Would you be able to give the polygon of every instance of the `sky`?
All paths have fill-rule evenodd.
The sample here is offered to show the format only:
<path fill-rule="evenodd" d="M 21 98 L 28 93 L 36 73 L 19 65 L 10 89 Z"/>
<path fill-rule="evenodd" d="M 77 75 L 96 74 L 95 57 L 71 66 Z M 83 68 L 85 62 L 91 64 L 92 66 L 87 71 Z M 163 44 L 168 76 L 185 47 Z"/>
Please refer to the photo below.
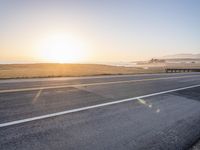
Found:
<path fill-rule="evenodd" d="M 0 63 L 12 63 L 51 62 L 87 63 L 104 62 L 119 62 L 142 60 L 147 60 L 154 57 L 182 53 L 200 53 L 200 0 L 0 0 Z"/>

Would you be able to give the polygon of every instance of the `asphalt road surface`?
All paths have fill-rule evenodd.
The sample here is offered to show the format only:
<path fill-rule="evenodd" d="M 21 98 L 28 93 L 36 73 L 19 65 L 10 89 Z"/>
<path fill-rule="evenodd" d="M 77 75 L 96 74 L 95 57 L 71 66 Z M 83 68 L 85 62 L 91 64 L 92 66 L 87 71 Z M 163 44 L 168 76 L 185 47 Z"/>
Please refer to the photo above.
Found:
<path fill-rule="evenodd" d="M 63 150 L 108 150 L 140 150 L 161 149 L 182 150 L 191 148 L 200 138 L 200 73 L 176 73 L 172 74 L 160 74 L 132 75 L 68 78 L 36 79 L 0 80 L 0 150 Z"/>

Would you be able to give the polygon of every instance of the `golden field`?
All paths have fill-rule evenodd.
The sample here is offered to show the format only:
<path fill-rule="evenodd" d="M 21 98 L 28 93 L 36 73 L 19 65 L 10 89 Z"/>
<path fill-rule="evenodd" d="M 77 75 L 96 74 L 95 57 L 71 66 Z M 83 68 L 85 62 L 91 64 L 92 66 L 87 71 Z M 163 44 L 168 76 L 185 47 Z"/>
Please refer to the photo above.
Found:
<path fill-rule="evenodd" d="M 1 64 L 0 67 L 0 79 L 19 78 L 31 78 L 52 77 L 69 77 L 86 76 L 107 75 L 131 74 L 146 73 L 157 73 L 164 72 L 164 68 L 162 67 L 152 67 L 147 69 L 143 67 L 122 67 L 105 65 L 93 64 Z"/>

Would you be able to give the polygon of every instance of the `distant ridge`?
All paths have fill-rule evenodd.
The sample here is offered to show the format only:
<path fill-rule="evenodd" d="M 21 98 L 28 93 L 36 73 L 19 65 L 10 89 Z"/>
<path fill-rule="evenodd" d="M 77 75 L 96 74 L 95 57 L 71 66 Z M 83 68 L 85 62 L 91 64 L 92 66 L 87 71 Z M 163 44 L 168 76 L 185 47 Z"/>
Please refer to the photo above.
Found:
<path fill-rule="evenodd" d="M 200 59 L 200 53 L 198 54 L 182 53 L 184 54 L 180 54 L 168 55 L 161 57 L 161 59 Z"/>

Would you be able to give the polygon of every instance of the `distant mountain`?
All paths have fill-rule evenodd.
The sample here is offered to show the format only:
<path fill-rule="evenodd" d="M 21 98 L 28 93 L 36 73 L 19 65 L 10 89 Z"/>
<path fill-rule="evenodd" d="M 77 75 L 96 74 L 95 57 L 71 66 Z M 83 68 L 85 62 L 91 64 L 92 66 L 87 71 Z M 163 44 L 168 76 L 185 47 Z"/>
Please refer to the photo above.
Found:
<path fill-rule="evenodd" d="M 181 54 L 167 55 L 160 58 L 163 59 L 200 59 L 200 53 L 198 54 L 191 54 L 187 53 L 189 54 L 184 53 L 186 54 Z"/>

